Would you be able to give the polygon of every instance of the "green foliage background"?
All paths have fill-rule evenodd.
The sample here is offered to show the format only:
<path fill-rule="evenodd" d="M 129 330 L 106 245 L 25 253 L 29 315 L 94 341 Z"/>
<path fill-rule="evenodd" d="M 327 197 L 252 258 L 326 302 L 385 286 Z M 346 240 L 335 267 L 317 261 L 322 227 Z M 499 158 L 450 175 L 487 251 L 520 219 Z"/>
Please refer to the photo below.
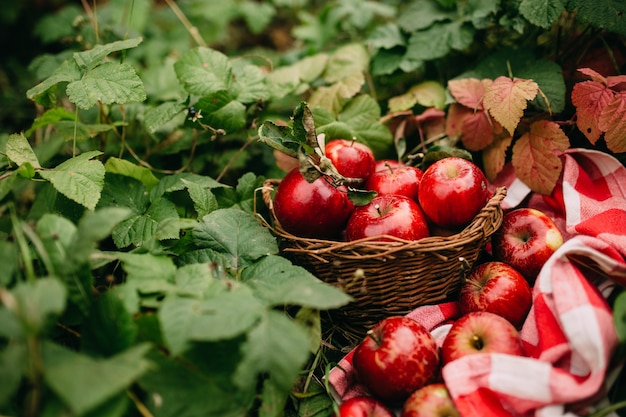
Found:
<path fill-rule="evenodd" d="M 345 0 L 199 1 L 116 0 L 76 3 L 31 1 L 3 5 L 0 20 L 3 24 L 0 117 L 0 414 L 12 416 L 330 416 L 334 407 L 323 381 L 324 372 L 343 352 L 324 339 L 320 312 L 349 303 L 348 296 L 281 256 L 277 240 L 256 219 L 265 212 L 258 194 L 265 178 L 284 176 L 266 139 L 272 135 L 285 146 L 285 138 L 298 142 L 298 127 L 293 127 L 292 110 L 305 100 L 311 108 L 317 131 L 329 137 L 353 137 L 371 146 L 379 157 L 401 157 L 420 140 L 416 136 L 396 137 L 382 119 L 389 113 L 407 111 L 416 114 L 428 107 L 444 108 L 450 99 L 445 90 L 446 81 L 457 77 L 511 75 L 537 80 L 559 119 L 569 121 L 573 112 L 567 100 L 574 70 L 597 45 L 606 45 L 618 73 L 626 47 L 626 5 L 617 1 L 553 0 L 432 0 L 392 1 Z M 616 327 L 624 341 L 624 314 L 616 315 Z M 546 112 L 545 103 L 537 101 L 533 111 Z M 572 143 L 582 143 L 573 128 Z M 623 313 L 624 296 L 615 310 Z M 618 391 L 613 401 L 625 399 Z"/>

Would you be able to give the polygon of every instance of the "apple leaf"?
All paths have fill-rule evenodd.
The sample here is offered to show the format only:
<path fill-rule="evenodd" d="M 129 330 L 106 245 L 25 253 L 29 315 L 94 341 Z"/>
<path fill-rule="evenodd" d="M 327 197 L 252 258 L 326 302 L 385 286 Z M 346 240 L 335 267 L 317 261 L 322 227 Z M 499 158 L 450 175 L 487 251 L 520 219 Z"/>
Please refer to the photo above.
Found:
<path fill-rule="evenodd" d="M 527 102 L 534 99 L 539 91 L 537 83 L 532 80 L 526 80 L 517 78 L 511 79 L 504 76 L 500 76 L 486 89 L 483 104 L 485 108 L 495 120 L 499 122 L 510 134 L 513 134 L 527 106 Z"/>
<path fill-rule="evenodd" d="M 572 102 L 576 108 L 576 124 L 578 128 L 587 138 L 594 145 L 602 134 L 602 130 L 599 125 L 600 117 L 615 95 L 613 91 L 601 82 L 594 80 L 575 83 L 571 96 Z"/>
<path fill-rule="evenodd" d="M 488 146 L 482 152 L 483 169 L 488 180 L 493 183 L 497 176 L 502 170 L 506 161 L 506 152 L 512 141 L 512 136 L 507 136 L 507 137 L 496 139 Z"/>
<path fill-rule="evenodd" d="M 485 78 L 481 80 L 477 78 L 470 77 L 456 80 L 450 80 L 448 83 L 448 87 L 452 96 L 460 104 L 474 110 L 484 110 L 482 101 L 486 91 L 493 83 L 493 80 Z"/>
<path fill-rule="evenodd" d="M 598 127 L 605 132 L 605 141 L 609 149 L 616 153 L 626 152 L 626 91 L 622 91 L 615 94 L 613 98 L 609 103 L 602 111 L 598 123 Z"/>
<path fill-rule="evenodd" d="M 558 124 L 547 120 L 542 120 L 533 123 L 528 131 L 517 140 L 513 147 L 512 164 L 516 174 L 532 191 L 546 195 L 550 194 L 554 188 L 562 171 L 562 161 L 558 155 L 569 147 L 569 140 Z"/>

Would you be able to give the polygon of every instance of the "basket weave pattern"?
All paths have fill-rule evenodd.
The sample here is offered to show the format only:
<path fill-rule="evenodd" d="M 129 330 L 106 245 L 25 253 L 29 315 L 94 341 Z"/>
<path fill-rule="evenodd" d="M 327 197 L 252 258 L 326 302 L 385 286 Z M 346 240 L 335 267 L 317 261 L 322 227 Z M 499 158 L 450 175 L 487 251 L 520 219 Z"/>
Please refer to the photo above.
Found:
<path fill-rule="evenodd" d="M 357 340 L 364 336 L 367 330 L 382 318 L 392 315 L 404 315 L 418 306 L 442 302 L 458 291 L 463 279 L 463 271 L 475 263 L 489 238 L 501 226 L 503 214 L 500 204 L 506 195 L 506 187 L 498 188 L 485 206 L 467 227 L 458 233 L 450 236 L 431 236 L 414 242 L 390 237 L 391 241 L 377 241 L 371 237 L 349 242 L 297 237 L 284 230 L 274 215 L 272 195 L 280 180 L 270 179 L 265 182 L 262 192 L 263 199 L 269 210 L 271 220 L 260 219 L 280 240 L 282 253 L 296 264 L 305 268 L 325 282 L 340 288 L 354 299 L 346 306 L 329 312 L 329 324 L 350 338 Z"/>

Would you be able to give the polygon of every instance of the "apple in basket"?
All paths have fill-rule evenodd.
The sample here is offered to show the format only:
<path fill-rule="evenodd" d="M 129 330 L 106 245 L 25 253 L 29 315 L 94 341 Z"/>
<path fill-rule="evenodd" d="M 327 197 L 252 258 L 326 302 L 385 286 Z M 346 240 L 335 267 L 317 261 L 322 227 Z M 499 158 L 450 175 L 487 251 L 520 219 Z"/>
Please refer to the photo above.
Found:
<path fill-rule="evenodd" d="M 411 394 L 404 404 L 401 410 L 400 417 L 460 417 L 460 414 L 456 408 L 444 383 L 432 383 L 422 387 Z"/>
<path fill-rule="evenodd" d="M 466 277 L 459 294 L 459 303 L 460 309 L 463 314 L 474 311 L 486 311 L 497 314 L 505 318 L 518 328 L 522 325 L 530 309 L 532 302 L 532 292 L 529 284 L 523 276 L 518 271 L 508 264 L 497 261 L 488 261 L 475 266 Z"/>
<path fill-rule="evenodd" d="M 430 235 L 427 220 L 422 210 L 416 202 L 406 196 L 390 194 L 376 196 L 366 205 L 356 207 L 349 218 L 345 232 L 346 240 L 351 241 L 367 237 L 389 235 L 408 240 L 417 240 Z M 384 237 L 379 240 L 389 240 Z"/>
<path fill-rule="evenodd" d="M 367 190 L 375 191 L 379 195 L 394 194 L 403 195 L 417 202 L 418 200 L 419 183 L 423 173 L 423 171 L 417 167 L 405 165 L 401 163 L 388 162 L 383 168 L 378 166 L 364 185 Z"/>
<path fill-rule="evenodd" d="M 494 259 L 508 263 L 521 273 L 532 285 L 544 264 L 548 259 L 564 242 L 561 231 L 552 219 L 542 211 L 532 208 L 524 207 L 505 212 L 501 226 L 492 237 L 492 250 Z"/>
<path fill-rule="evenodd" d="M 483 172 L 477 165 L 470 161 L 459 157 L 446 157 L 435 162 L 426 169 L 420 181 L 418 194 L 419 198 L 419 203 L 427 217 L 437 226 L 447 229 L 454 229 L 462 227 L 468 224 L 486 204 L 491 195 L 488 186 L 488 182 Z"/>
<path fill-rule="evenodd" d="M 344 229 L 349 217 L 354 209 L 354 205 L 347 196 L 347 192 L 328 183 L 323 176 L 311 183 L 307 182 L 297 167 L 287 173 L 276 189 L 273 202 L 275 216 L 284 229 L 295 236 L 325 239 L 337 238 Z"/>
<path fill-rule="evenodd" d="M 350 178 L 356 178 L 360 179 L 363 185 L 374 170 L 375 164 L 375 157 L 373 151 L 366 145 L 354 140 L 338 139 L 334 139 L 326 143 L 325 148 L 325 154 L 331 161 L 339 173 L 345 177 Z"/>
<path fill-rule="evenodd" d="M 405 316 L 391 316 L 381 320 L 370 329 L 367 334 L 354 350 L 353 359 L 353 366 L 357 380 L 376 398 L 388 404 L 401 403 L 413 392 L 430 382 L 438 375 L 440 363 L 439 349 L 432 335 L 423 325 Z"/>
<path fill-rule="evenodd" d="M 342 402 L 339 406 L 337 412 L 334 417 L 396 417 L 393 411 L 380 401 L 372 397 L 364 396 L 357 396 Z"/>
<path fill-rule="evenodd" d="M 520 356 L 524 355 L 523 345 L 518 330 L 508 320 L 494 313 L 484 311 L 480 312 L 471 312 L 463 315 L 454 322 L 444 340 L 441 348 L 444 365 L 463 356 L 481 353 L 502 353 Z"/>

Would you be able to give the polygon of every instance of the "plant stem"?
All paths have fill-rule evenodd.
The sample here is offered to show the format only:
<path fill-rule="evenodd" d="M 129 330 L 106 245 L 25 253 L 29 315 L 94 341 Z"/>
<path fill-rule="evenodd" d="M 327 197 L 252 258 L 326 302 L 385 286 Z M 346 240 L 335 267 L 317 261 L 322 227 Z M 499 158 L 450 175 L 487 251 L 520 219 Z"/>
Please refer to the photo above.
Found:
<path fill-rule="evenodd" d="M 173 0 L 165 0 L 165 1 L 182 23 L 190 34 L 191 36 L 197 44 L 203 47 L 207 47 L 206 43 L 200 35 L 197 28 L 193 26 L 182 11 L 178 6 Z"/>

